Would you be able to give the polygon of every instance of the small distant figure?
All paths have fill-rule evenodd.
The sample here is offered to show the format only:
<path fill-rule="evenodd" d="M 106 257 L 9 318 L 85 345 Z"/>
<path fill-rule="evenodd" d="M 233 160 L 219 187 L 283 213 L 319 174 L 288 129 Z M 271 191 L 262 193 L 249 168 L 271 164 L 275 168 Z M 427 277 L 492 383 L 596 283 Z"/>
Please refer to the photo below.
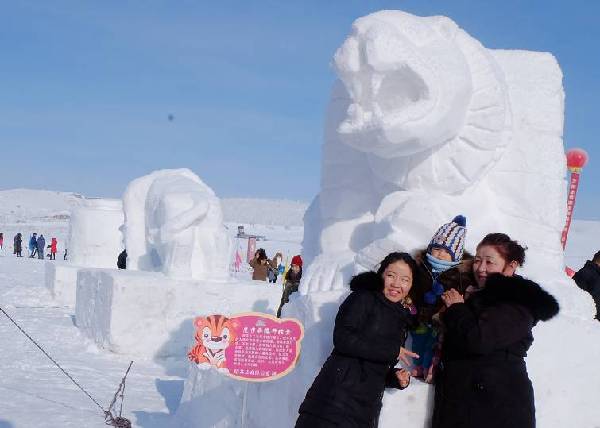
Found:
<path fill-rule="evenodd" d="M 50 251 L 50 260 L 56 260 L 57 246 L 57 238 L 53 237 L 51 238 Z"/>
<path fill-rule="evenodd" d="M 274 267 L 274 262 L 267 257 L 266 252 L 263 248 L 259 248 L 255 253 L 254 257 L 249 263 L 253 270 L 252 280 L 267 281 L 269 269 Z"/>
<path fill-rule="evenodd" d="M 277 311 L 277 317 L 280 318 L 281 316 L 282 307 L 289 302 L 290 295 L 298 290 L 302 276 L 302 269 L 303 261 L 300 255 L 295 255 L 297 256 L 292 257 L 291 266 L 285 276 L 284 283 L 284 288 L 281 300 L 280 305 Z"/>
<path fill-rule="evenodd" d="M 175 118 L 173 114 L 168 114 L 167 119 L 168 117 L 168 121 L 172 122 L 174 119 Z"/>
<path fill-rule="evenodd" d="M 37 251 L 37 233 L 33 233 L 31 237 L 30 238 L 28 247 L 30 252 L 29 257 L 32 258 L 36 255 Z"/>
<path fill-rule="evenodd" d="M 586 261 L 585 265 L 573 276 L 573 279 L 579 288 L 590 293 L 595 303 L 597 312 L 596 313 L 596 319 L 600 321 L 600 251 L 598 251 L 591 260 Z"/>
<path fill-rule="evenodd" d="M 0 232 L 0 250 L 4 249 L 3 248 L 3 238 L 4 240 L 3 234 L 4 233 Z"/>
<path fill-rule="evenodd" d="M 14 254 L 18 257 L 22 257 L 22 235 L 21 233 L 17 233 L 14 238 Z"/>
<path fill-rule="evenodd" d="M 37 251 L 38 259 L 44 260 L 45 243 L 46 244 L 43 234 L 39 234 L 41 235 L 37 238 Z"/>
<path fill-rule="evenodd" d="M 126 269 L 127 253 L 125 249 L 118 255 L 117 265 L 118 269 Z"/>
<path fill-rule="evenodd" d="M 283 257 L 281 252 L 278 252 L 273 259 L 271 264 L 268 265 L 269 269 L 268 271 L 268 275 L 269 283 L 276 283 L 280 272 L 280 266 L 282 266 L 282 261 Z"/>
<path fill-rule="evenodd" d="M 65 248 L 63 258 L 63 260 L 67 260 L 68 255 L 68 251 L 67 248 Z"/>

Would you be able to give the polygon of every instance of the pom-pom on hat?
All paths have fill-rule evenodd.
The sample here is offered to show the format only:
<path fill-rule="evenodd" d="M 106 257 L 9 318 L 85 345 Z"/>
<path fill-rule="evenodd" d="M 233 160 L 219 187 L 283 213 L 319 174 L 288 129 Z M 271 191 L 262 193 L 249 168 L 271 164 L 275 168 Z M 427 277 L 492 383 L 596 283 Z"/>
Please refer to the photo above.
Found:
<path fill-rule="evenodd" d="M 292 257 L 291 262 L 292 265 L 296 265 L 300 267 L 302 267 L 303 263 L 303 261 L 300 255 L 296 255 Z"/>
<path fill-rule="evenodd" d="M 428 251 L 430 254 L 432 248 L 442 248 L 449 252 L 454 262 L 461 261 L 463 254 L 466 235 L 466 219 L 463 215 L 458 215 L 449 223 L 442 225 L 434 235 L 428 247 Z"/>

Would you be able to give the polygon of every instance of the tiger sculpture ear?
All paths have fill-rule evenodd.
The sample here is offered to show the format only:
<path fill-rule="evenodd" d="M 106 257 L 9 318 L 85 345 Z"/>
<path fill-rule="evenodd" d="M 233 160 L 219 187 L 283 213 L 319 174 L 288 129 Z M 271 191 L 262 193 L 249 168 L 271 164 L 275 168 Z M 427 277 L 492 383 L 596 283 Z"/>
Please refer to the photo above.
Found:
<path fill-rule="evenodd" d="M 207 321 L 205 317 L 196 317 L 193 322 L 194 325 L 196 329 L 201 329 L 204 324 L 206 324 L 206 320 Z"/>

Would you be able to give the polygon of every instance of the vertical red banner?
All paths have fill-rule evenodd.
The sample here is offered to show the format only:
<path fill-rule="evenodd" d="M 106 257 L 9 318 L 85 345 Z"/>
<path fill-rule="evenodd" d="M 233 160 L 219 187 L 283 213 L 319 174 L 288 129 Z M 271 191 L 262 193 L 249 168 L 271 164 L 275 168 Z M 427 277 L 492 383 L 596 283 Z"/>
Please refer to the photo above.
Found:
<path fill-rule="evenodd" d="M 561 241 L 563 249 L 565 248 L 570 227 L 572 218 L 580 176 L 579 172 L 572 172 L 571 175 L 570 183 L 567 202 L 567 214 L 566 223 L 562 233 Z"/>
<path fill-rule="evenodd" d="M 256 237 L 249 237 L 248 239 L 247 254 L 247 262 L 250 262 L 254 257 L 254 255 L 256 251 Z"/>

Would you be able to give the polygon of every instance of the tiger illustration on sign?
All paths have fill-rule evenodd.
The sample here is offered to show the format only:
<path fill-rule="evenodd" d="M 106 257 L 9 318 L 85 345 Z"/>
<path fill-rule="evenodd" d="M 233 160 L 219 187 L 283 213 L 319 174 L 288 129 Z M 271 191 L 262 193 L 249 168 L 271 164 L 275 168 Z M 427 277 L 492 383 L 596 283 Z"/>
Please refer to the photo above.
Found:
<path fill-rule="evenodd" d="M 200 365 L 213 366 L 219 369 L 225 369 L 225 349 L 231 344 L 233 344 L 236 338 L 236 322 L 222 315 L 212 315 L 205 317 L 198 317 L 194 319 L 196 345 L 192 349 L 188 354 L 188 358 L 193 362 Z"/>

